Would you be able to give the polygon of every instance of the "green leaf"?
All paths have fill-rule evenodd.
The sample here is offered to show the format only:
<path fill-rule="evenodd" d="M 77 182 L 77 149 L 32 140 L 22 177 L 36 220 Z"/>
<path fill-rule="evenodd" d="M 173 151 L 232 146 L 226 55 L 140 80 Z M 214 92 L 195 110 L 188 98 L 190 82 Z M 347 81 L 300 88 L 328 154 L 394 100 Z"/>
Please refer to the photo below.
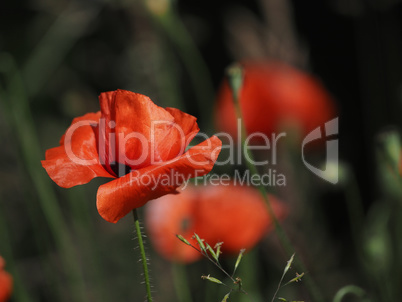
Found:
<path fill-rule="evenodd" d="M 245 249 L 241 249 L 236 261 L 233 273 L 233 276 L 238 266 L 239 265 L 245 251 Z"/>
<path fill-rule="evenodd" d="M 202 278 L 202 279 L 211 281 L 211 282 L 219 284 L 225 284 L 219 280 L 215 278 L 210 276 L 211 275 L 206 276 L 204 275 L 200 277 Z"/>
<path fill-rule="evenodd" d="M 226 70 L 231 89 L 236 98 L 238 98 L 238 95 L 243 83 L 243 69 L 241 65 L 237 63 L 235 63 L 228 67 L 227 72 Z"/>
<path fill-rule="evenodd" d="M 284 286 L 294 282 L 298 282 L 302 280 L 300 279 L 304 276 L 304 272 L 300 274 L 297 274 L 296 272 L 296 277 L 287 282 Z"/>
<path fill-rule="evenodd" d="M 291 257 L 287 262 L 287 264 L 284 270 L 283 276 L 284 275 L 285 275 L 291 267 L 292 264 L 294 259 L 295 253 L 293 253 Z"/>
<path fill-rule="evenodd" d="M 222 301 L 220 302 L 226 302 L 228 300 L 230 293 L 227 293 L 224 297 Z"/>
<path fill-rule="evenodd" d="M 398 132 L 392 130 L 383 133 L 379 136 L 379 140 L 380 144 L 382 144 L 384 155 L 385 153 L 386 158 L 392 166 L 394 168 L 398 171 L 399 164 L 400 160 L 401 150 L 401 144 Z"/>
<path fill-rule="evenodd" d="M 219 242 L 215 244 L 214 248 L 216 249 L 216 254 L 218 258 L 222 252 L 221 251 L 221 247 L 223 244 L 223 242 Z"/>
<path fill-rule="evenodd" d="M 206 249 L 202 239 L 195 233 L 194 232 L 194 237 L 192 237 L 196 239 L 198 244 L 203 252 L 206 253 Z"/>
<path fill-rule="evenodd" d="M 218 261 L 218 254 L 215 253 L 215 252 L 208 243 L 206 243 L 206 247 L 208 251 L 209 251 L 211 255 L 215 260 L 217 263 Z"/>
<path fill-rule="evenodd" d="M 182 235 L 176 234 L 176 237 L 184 243 L 190 246 L 191 246 L 191 243 L 185 239 Z"/>
<path fill-rule="evenodd" d="M 402 153 L 401 147 L 401 143 L 398 132 L 392 130 L 380 134 L 378 137 L 378 144 L 376 152 L 377 162 L 378 160 L 379 174 L 382 188 L 386 194 L 400 201 L 402 194 L 402 178 L 400 172 L 401 155 Z"/>

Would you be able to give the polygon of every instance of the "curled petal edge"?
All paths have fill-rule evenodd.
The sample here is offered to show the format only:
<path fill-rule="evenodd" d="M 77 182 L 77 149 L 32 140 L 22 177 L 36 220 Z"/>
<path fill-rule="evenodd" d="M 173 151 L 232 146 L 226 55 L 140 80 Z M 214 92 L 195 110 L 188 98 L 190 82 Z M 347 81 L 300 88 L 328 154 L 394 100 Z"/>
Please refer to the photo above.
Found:
<path fill-rule="evenodd" d="M 177 194 L 176 189 L 189 179 L 195 177 L 203 176 L 211 171 L 222 147 L 222 142 L 215 136 L 212 137 L 197 145 L 191 148 L 182 155 L 169 161 L 147 167 L 133 171 L 126 175 L 100 186 L 97 195 L 97 205 L 98 211 L 102 218 L 109 222 L 115 223 L 134 209 L 142 206 L 150 200 L 160 197 L 167 194 Z"/>
<path fill-rule="evenodd" d="M 101 177 L 114 178 L 114 176 L 107 172 L 100 163 L 98 156 L 96 137 L 94 126 L 98 124 L 100 116 L 100 112 L 95 113 L 89 113 L 83 116 L 74 119 L 72 123 L 60 140 L 60 146 L 46 150 L 45 160 L 41 161 L 42 166 L 46 171 L 51 179 L 58 185 L 64 188 L 68 188 L 87 183 L 96 177 Z"/>

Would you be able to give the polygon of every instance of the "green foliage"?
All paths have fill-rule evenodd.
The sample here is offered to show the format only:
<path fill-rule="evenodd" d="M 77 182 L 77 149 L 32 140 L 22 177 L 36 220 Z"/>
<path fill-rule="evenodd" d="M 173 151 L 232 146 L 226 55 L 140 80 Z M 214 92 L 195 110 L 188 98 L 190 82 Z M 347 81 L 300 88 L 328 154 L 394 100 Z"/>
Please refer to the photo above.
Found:
<path fill-rule="evenodd" d="M 229 285 L 216 278 L 209 275 L 202 275 L 201 278 L 209 281 L 229 288 L 229 292 L 225 295 L 222 301 L 227 301 L 231 292 L 236 291 L 246 293 L 242 288 L 242 282 L 241 278 L 237 277 L 235 278 L 233 277 L 244 255 L 245 249 L 240 250 L 234 266 L 234 269 L 232 275 L 225 271 L 219 262 L 219 256 L 222 252 L 220 250 L 223 244 L 222 242 L 217 243 L 214 250 L 204 239 L 200 238 L 198 234 L 194 233 L 193 239 L 195 239 L 200 249 L 194 246 L 189 242 L 181 235 L 175 235 L 179 240 L 195 249 L 211 262 L 228 278 L 237 286 L 235 288 Z"/>
<path fill-rule="evenodd" d="M 304 272 L 300 274 L 296 273 L 296 277 L 289 280 L 286 284 L 282 285 L 283 280 L 285 276 L 291 268 L 291 266 L 294 260 L 295 254 L 292 254 L 291 258 L 287 261 L 287 265 L 285 267 L 282 275 L 276 290 L 272 299 L 272 302 L 274 301 L 280 289 L 280 288 L 292 283 L 301 281 L 301 279 L 304 275 Z M 286 299 L 282 298 L 277 298 L 281 301 L 287 301 Z M 288 301 L 291 302 L 298 302 L 296 301 Z"/>

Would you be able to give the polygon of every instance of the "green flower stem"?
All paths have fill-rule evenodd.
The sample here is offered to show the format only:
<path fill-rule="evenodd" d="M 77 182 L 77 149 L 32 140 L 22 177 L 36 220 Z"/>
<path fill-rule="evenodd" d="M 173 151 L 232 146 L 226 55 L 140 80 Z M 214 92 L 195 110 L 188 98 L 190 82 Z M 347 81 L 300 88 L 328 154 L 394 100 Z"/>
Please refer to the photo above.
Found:
<path fill-rule="evenodd" d="M 279 222 L 275 214 L 267 193 L 265 188 L 261 183 L 257 186 L 260 192 L 265 201 L 269 215 L 274 224 L 275 231 L 280 241 L 289 258 L 293 255 L 295 249 L 292 244 L 286 233 Z M 240 105 L 240 92 L 243 82 L 243 72 L 241 66 L 237 65 L 229 67 L 227 71 L 234 101 L 237 118 L 242 121 L 242 113 Z M 243 121 L 241 124 L 241 143 L 246 156 L 250 160 L 246 160 L 247 167 L 252 175 L 258 175 L 259 173 L 256 167 L 250 162 L 255 162 L 252 153 L 247 147 L 245 139 L 247 134 Z M 308 287 L 314 302 L 324 302 L 322 295 L 319 291 L 317 286 L 311 278 L 305 277 L 306 286 Z M 295 265 L 299 271 L 308 272 L 303 262 L 297 256 L 295 259 Z"/>
<path fill-rule="evenodd" d="M 132 212 L 133 214 L 136 232 L 140 249 L 141 257 L 143 266 L 144 276 L 146 286 L 147 296 L 147 300 L 148 302 L 152 302 L 151 289 L 148 269 L 147 262 L 144 245 L 143 242 L 141 229 L 137 211 L 135 208 Z"/>
<path fill-rule="evenodd" d="M 189 289 L 188 280 L 186 273 L 185 267 L 183 264 L 177 263 L 173 263 L 172 265 L 173 277 L 174 285 L 176 293 L 178 300 L 178 302 L 192 302 L 192 299 L 191 294 Z"/>

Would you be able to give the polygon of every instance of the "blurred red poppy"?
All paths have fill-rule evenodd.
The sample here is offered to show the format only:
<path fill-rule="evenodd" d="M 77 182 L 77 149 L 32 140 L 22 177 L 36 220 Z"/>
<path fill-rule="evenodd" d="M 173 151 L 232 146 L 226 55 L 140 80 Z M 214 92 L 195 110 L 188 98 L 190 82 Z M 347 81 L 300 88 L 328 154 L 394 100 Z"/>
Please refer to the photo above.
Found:
<path fill-rule="evenodd" d="M 12 278 L 10 274 L 4 270 L 5 263 L 4 259 L 0 256 L 0 302 L 4 302 L 8 300 L 11 295 L 13 282 Z"/>
<path fill-rule="evenodd" d="M 296 126 L 300 135 L 305 135 L 317 127 L 335 117 L 335 107 L 332 98 L 319 81 L 308 74 L 283 63 L 271 61 L 251 61 L 241 63 L 244 69 L 243 86 L 240 93 L 240 103 L 244 122 L 248 134 L 260 132 L 269 137 L 277 131 L 292 129 Z M 225 78 L 218 92 L 215 114 L 217 127 L 222 130 L 236 137 L 238 129 L 231 90 Z M 258 142 L 260 137 L 256 136 L 252 142 Z"/>
<path fill-rule="evenodd" d="M 177 239 L 175 235 L 180 234 L 194 245 L 198 246 L 195 241 L 190 238 L 196 233 L 213 247 L 217 242 L 223 242 L 222 249 L 224 254 L 238 253 L 242 248 L 251 249 L 274 227 L 267 210 L 265 203 L 259 192 L 251 187 L 235 185 L 231 183 L 226 185 L 199 187 L 187 187 L 177 197 L 167 196 L 151 202 L 146 207 L 146 220 L 149 237 L 155 248 L 162 256 L 169 260 L 187 263 L 195 261 L 201 257 L 200 253 Z M 283 218 L 287 211 L 286 206 L 271 195 L 270 199 L 277 217 Z"/>
<path fill-rule="evenodd" d="M 87 183 L 95 177 L 107 177 L 115 179 L 99 187 L 97 195 L 97 207 L 100 214 L 105 220 L 115 223 L 135 208 L 141 207 L 148 201 L 170 193 L 176 193 L 176 189 L 187 179 L 207 174 L 213 167 L 221 148 L 221 142 L 215 135 L 185 152 L 185 149 L 199 130 L 195 117 L 173 108 L 162 108 L 156 105 L 146 96 L 122 90 L 103 93 L 99 96 L 101 111 L 96 113 L 89 113 L 74 120 L 60 141 L 60 146 L 47 150 L 46 157 L 41 163 L 51 178 L 60 186 L 66 188 Z"/>

